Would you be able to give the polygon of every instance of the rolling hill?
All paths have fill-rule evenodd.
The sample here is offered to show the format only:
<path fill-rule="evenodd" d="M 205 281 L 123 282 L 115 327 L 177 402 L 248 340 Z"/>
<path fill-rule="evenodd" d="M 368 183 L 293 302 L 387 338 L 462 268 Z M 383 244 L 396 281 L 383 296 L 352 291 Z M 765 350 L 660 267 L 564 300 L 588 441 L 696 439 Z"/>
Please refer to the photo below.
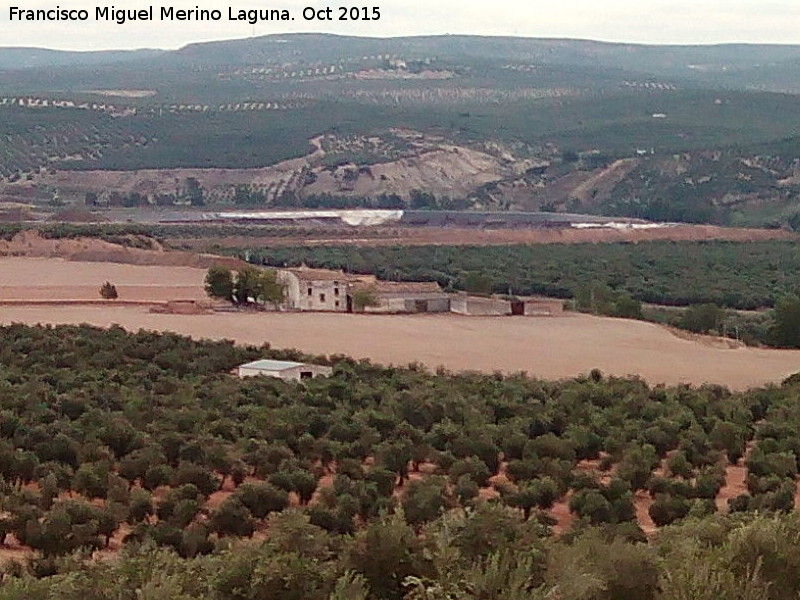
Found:
<path fill-rule="evenodd" d="M 173 51 L 74 53 L 29 49 L 0 48 L 0 197 L 41 201 L 80 201 L 97 172 L 173 169 L 182 180 L 181 169 L 253 169 L 252 177 L 214 175 L 212 200 L 229 204 L 243 185 L 249 203 L 313 204 L 320 195 L 350 198 L 344 202 L 359 205 L 383 195 L 396 195 L 406 203 L 417 190 L 465 207 L 532 209 L 544 207 L 701 220 L 778 224 L 795 213 L 798 190 L 796 160 L 800 154 L 800 45 L 650 46 L 575 40 L 442 36 L 386 39 L 297 34 L 195 44 Z M 466 189 L 431 167 L 468 173 Z M 288 172 L 264 187 L 256 169 Z M 443 153 L 455 156 L 456 168 L 426 161 Z M 312 139 L 327 140 L 322 154 L 309 144 Z M 158 199 L 145 188 L 145 202 Z M 755 175 L 750 165 L 766 165 Z"/>

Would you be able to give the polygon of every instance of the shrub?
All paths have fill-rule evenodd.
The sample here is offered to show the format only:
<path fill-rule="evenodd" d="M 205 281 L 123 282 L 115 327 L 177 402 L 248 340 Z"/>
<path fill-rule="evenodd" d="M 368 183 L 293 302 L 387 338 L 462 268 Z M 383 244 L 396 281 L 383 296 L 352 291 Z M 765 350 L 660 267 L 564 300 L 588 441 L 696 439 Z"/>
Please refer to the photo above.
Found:
<path fill-rule="evenodd" d="M 247 483 L 240 486 L 236 491 L 233 496 L 241 502 L 250 512 L 256 518 L 261 519 L 273 512 L 281 511 L 289 505 L 289 499 L 287 493 L 268 483 Z"/>
<path fill-rule="evenodd" d="M 674 522 L 687 516 L 691 508 L 691 504 L 689 500 L 683 497 L 668 495 L 658 495 L 650 507 L 648 513 L 655 524 L 660 527 L 672 524 Z"/>
<path fill-rule="evenodd" d="M 104 299 L 109 300 L 118 299 L 118 293 L 116 287 L 110 282 L 106 281 L 101 287 L 99 291 L 100 295 Z"/>
<path fill-rule="evenodd" d="M 481 487 L 487 487 L 491 473 L 483 461 L 475 457 L 470 457 L 455 462 L 449 469 L 449 479 L 455 484 L 462 475 L 468 475 Z"/>
<path fill-rule="evenodd" d="M 252 535 L 255 529 L 255 522 L 250 512 L 244 504 L 237 498 L 232 496 L 227 499 L 211 514 L 210 521 L 210 525 L 213 530 L 221 536 L 231 536 L 248 537 Z"/>

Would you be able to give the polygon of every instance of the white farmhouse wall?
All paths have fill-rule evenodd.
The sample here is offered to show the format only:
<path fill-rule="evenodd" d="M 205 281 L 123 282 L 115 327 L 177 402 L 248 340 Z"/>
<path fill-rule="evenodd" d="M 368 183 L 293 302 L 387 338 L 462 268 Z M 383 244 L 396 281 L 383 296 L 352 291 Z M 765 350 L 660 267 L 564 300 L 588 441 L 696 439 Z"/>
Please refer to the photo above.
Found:
<path fill-rule="evenodd" d="M 333 369 L 330 367 L 315 365 L 303 365 L 293 368 L 274 371 L 270 370 L 242 367 L 238 367 L 238 374 L 240 378 L 263 376 L 278 378 L 287 381 L 300 381 L 306 378 L 305 374 L 310 373 L 312 378 L 321 376 L 326 377 L 332 375 Z"/>

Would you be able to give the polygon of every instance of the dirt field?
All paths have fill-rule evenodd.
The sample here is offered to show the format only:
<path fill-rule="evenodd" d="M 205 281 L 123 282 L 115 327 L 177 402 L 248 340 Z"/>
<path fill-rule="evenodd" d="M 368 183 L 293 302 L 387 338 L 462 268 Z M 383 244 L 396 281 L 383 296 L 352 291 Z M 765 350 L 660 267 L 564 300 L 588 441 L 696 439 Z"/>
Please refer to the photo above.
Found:
<path fill-rule="evenodd" d="M 149 240 L 150 244 L 156 246 L 151 249 L 145 249 L 114 244 L 97 238 L 53 239 L 42 238 L 36 231 L 21 231 L 10 241 L 0 240 L 0 269 L 4 268 L 1 261 L 16 257 L 62 259 L 81 262 L 126 264 L 130 265 L 186 267 L 198 269 L 206 269 L 213 265 L 224 265 L 235 268 L 245 263 L 235 258 L 166 250 L 153 240 Z"/>
<path fill-rule="evenodd" d="M 203 283 L 206 271 L 189 267 L 141 266 L 101 262 L 76 262 L 59 259 L 8 257 L 0 259 L 0 300 L 99 300 L 99 287 L 107 280 L 116 286 L 120 300 L 133 301 L 164 301 L 180 299 L 205 300 L 206 296 L 203 290 Z"/>
<path fill-rule="evenodd" d="M 131 329 L 171 330 L 196 337 L 229 338 L 239 342 L 298 348 L 311 353 L 340 353 L 398 366 L 418 361 L 433 369 L 442 366 L 452 370 L 523 372 L 549 379 L 571 377 L 597 367 L 611 375 L 638 374 L 652 383 L 719 383 L 737 389 L 777 382 L 800 370 L 800 352 L 738 348 L 711 338 L 678 336 L 654 324 L 573 314 L 558 318 L 487 318 L 450 315 L 395 316 L 312 314 L 266 314 L 159 315 L 140 307 L 74 306 L 0 306 L 0 322 L 88 323 L 105 326 L 117 323 Z M 107 280 L 116 284 L 121 301 L 156 302 L 179 299 L 203 300 L 204 269 L 173 266 L 141 266 L 101 262 L 80 262 L 57 259 L 8 257 L 0 259 L 0 301 L 51 300 L 99 300 L 99 286 Z"/>
<path fill-rule="evenodd" d="M 151 314 L 144 308 L 36 307 L 0 307 L 0 322 L 49 323 L 88 323 L 100 326 L 118 324 L 130 329 L 168 330 L 200 338 L 231 339 L 241 343 L 269 343 L 276 347 L 294 347 L 312 353 L 341 353 L 386 364 L 404 365 L 416 361 L 433 368 L 443 366 L 451 370 L 522 371 L 541 378 L 554 379 L 567 378 L 597 368 L 614 375 L 638 374 L 652 383 L 716 383 L 739 389 L 779 382 L 790 374 L 800 371 L 800 352 L 746 348 L 732 349 L 679 338 L 659 326 L 642 322 L 574 315 L 559 318 L 491 317 L 462 317 L 454 315 L 403 316 L 276 313 L 253 314 L 171 315 Z"/>

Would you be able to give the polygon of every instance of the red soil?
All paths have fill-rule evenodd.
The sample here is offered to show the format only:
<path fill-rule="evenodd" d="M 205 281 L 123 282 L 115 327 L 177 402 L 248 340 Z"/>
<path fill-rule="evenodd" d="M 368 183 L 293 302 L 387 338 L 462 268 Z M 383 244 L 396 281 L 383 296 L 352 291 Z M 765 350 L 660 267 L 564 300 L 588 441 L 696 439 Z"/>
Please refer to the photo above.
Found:
<path fill-rule="evenodd" d="M 548 514 L 555 519 L 556 523 L 552 529 L 553 533 L 557 536 L 563 535 L 573 524 L 577 519 L 576 515 L 569 510 L 569 502 L 573 494 L 570 490 L 563 499 L 553 505 Z"/>

